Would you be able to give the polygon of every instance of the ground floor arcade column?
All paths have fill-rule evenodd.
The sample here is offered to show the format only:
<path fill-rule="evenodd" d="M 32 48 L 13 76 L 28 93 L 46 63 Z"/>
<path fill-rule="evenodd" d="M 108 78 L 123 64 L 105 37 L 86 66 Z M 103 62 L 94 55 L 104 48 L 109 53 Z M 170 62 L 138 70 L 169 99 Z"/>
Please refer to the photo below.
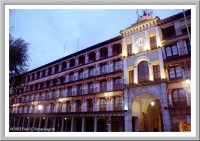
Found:
<path fill-rule="evenodd" d="M 124 114 L 124 128 L 125 130 L 123 131 L 128 132 L 132 132 L 132 115 L 131 106 L 131 102 L 129 94 L 129 88 L 130 87 L 126 86 L 124 88 L 124 103 L 123 107 L 124 105 L 123 109 L 126 110 Z"/>

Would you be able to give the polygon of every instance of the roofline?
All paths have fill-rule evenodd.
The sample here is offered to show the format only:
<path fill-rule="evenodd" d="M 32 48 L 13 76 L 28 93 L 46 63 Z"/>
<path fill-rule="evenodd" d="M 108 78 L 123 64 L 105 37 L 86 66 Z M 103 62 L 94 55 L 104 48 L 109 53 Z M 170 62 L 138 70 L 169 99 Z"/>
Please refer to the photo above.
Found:
<path fill-rule="evenodd" d="M 158 21 L 158 25 L 162 25 L 171 21 L 173 21 L 184 17 L 183 12 L 181 12 L 179 13 L 174 15 L 166 18 Z M 191 16 L 191 9 L 184 11 L 186 16 Z"/>
<path fill-rule="evenodd" d="M 96 48 L 101 47 L 110 43 L 113 42 L 117 41 L 122 39 L 122 36 L 120 35 L 118 36 L 117 36 L 108 40 L 102 42 L 89 47 L 84 49 L 71 54 L 64 57 L 56 60 L 54 61 L 39 67 L 32 70 L 26 72 L 26 73 L 20 75 L 25 75 L 29 73 L 33 72 L 46 67 L 52 65 L 61 61 L 63 61 L 70 58 L 74 56 L 76 56 L 83 53 Z"/>

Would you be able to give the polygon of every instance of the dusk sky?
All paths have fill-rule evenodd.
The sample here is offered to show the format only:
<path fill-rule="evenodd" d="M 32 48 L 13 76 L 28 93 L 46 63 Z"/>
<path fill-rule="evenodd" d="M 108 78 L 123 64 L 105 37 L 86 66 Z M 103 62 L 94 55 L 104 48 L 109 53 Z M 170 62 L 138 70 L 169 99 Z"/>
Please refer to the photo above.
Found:
<path fill-rule="evenodd" d="M 82 10 L 78 9 L 71 10 L 69 9 L 56 9 L 48 10 L 46 9 L 42 10 L 34 9 L 36 10 L 26 9 L 11 9 L 9 15 L 9 26 L 13 26 L 15 28 L 11 34 L 16 38 L 22 37 L 25 41 L 30 43 L 29 50 L 30 57 L 29 66 L 29 70 L 32 70 L 36 68 L 56 60 L 73 53 L 104 41 L 119 35 L 121 34 L 119 32 L 137 21 L 136 9 L 83 9 Z M 166 18 L 175 14 L 182 12 L 182 9 L 176 10 L 178 9 L 163 10 L 153 9 L 153 17 L 157 16 L 161 19 Z"/>

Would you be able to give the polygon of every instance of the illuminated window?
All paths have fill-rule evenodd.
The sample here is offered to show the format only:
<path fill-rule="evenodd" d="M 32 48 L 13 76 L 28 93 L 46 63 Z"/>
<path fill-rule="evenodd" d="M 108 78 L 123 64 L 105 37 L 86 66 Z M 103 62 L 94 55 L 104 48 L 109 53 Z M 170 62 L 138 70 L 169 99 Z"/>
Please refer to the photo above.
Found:
<path fill-rule="evenodd" d="M 138 81 L 139 83 L 149 81 L 149 71 L 148 62 L 144 61 L 143 61 L 139 63 L 138 68 Z"/>
<path fill-rule="evenodd" d="M 128 44 L 127 46 L 127 50 L 128 56 L 131 56 L 132 54 L 132 44 Z"/>
<path fill-rule="evenodd" d="M 153 66 L 154 80 L 160 80 L 161 79 L 160 74 L 160 69 L 159 65 L 154 65 L 156 66 Z"/>
<path fill-rule="evenodd" d="M 151 50 L 157 49 L 156 36 L 152 36 L 154 37 L 150 37 L 150 44 Z"/>
<path fill-rule="evenodd" d="M 129 83 L 132 84 L 134 83 L 134 70 L 130 71 L 129 72 Z"/>

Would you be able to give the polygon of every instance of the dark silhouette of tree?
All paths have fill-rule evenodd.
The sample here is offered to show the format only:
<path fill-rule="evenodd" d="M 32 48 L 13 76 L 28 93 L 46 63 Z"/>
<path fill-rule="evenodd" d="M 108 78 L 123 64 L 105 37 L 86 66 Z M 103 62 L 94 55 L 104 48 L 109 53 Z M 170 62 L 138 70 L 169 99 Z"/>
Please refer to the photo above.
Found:
<path fill-rule="evenodd" d="M 13 30 L 12 26 L 10 29 L 9 38 L 9 88 L 12 88 L 16 86 L 21 83 L 22 78 L 22 74 L 24 74 L 28 69 L 29 64 L 28 63 L 29 59 L 28 48 L 30 44 L 25 41 L 24 39 L 20 38 L 16 38 L 16 39 L 11 35 L 11 31 Z"/>

